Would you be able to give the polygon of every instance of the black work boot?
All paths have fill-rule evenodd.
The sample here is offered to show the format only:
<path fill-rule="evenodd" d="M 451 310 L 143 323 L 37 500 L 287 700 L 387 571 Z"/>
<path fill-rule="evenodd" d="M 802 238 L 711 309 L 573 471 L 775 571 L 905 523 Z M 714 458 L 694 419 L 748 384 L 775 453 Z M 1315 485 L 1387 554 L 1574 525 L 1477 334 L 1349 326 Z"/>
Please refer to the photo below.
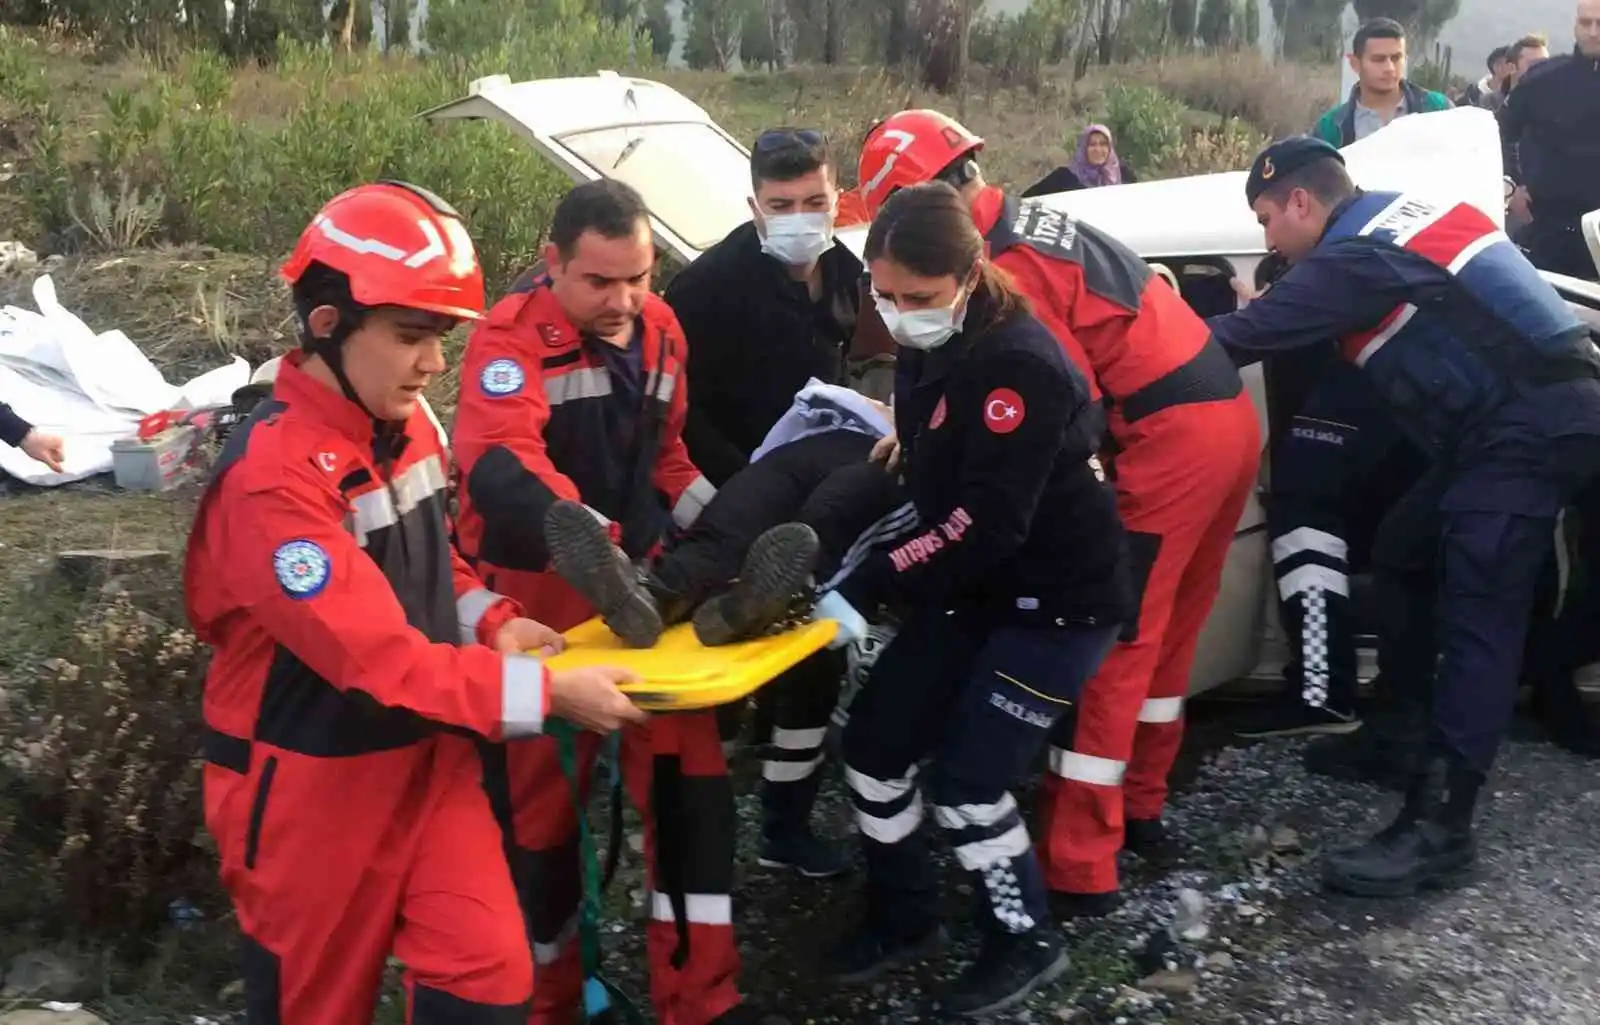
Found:
<path fill-rule="evenodd" d="M 797 523 L 787 523 L 771 528 L 760 536 L 747 551 L 739 576 L 730 589 L 708 600 L 697 609 L 693 618 L 694 629 L 701 644 L 709 647 L 729 644 L 759 636 L 785 616 L 795 601 L 807 588 L 819 549 L 819 539 L 811 527 Z"/>
<path fill-rule="evenodd" d="M 1177 845 L 1173 843 L 1160 818 L 1150 819 L 1127 818 L 1125 822 L 1123 848 L 1153 866 L 1173 865 L 1178 859 Z"/>
<path fill-rule="evenodd" d="M 807 778 L 791 782 L 763 781 L 761 794 L 763 817 L 759 863 L 762 867 L 791 869 L 805 878 L 816 879 L 832 878 L 844 874 L 850 866 L 850 853 L 846 844 L 824 840 L 813 833 L 810 818 L 821 780 L 819 765 Z"/>
<path fill-rule="evenodd" d="M 1484 777 L 1457 757 L 1434 757 L 1414 776 L 1397 819 L 1363 846 L 1326 855 L 1323 865 L 1323 881 L 1328 889 L 1357 896 L 1398 897 L 1447 884 L 1462 874 L 1475 860 L 1476 849 L 1471 827 L 1472 814 Z"/>
<path fill-rule="evenodd" d="M 976 960 L 961 973 L 939 999 L 942 1010 L 963 1017 L 978 1017 L 1003 1011 L 1023 1002 L 1039 987 L 1054 981 L 1068 969 L 1070 962 L 1065 942 L 1055 931 L 1047 928 L 1035 928 L 1023 933 L 1011 933 L 991 926 L 983 930 L 982 942 Z"/>
<path fill-rule="evenodd" d="M 1552 742 L 1573 753 L 1592 758 L 1600 757 L 1600 725 L 1586 704 L 1571 672 L 1540 674 L 1534 678 L 1531 709 Z"/>
<path fill-rule="evenodd" d="M 1052 891 L 1049 895 L 1051 914 L 1061 920 L 1095 919 L 1109 916 L 1122 906 L 1122 897 L 1119 889 L 1101 893 L 1081 893 L 1062 891 Z"/>
<path fill-rule="evenodd" d="M 583 504 L 561 499 L 550 506 L 544 520 L 544 535 L 554 569 L 597 611 L 608 627 L 629 646 L 639 648 L 654 646 L 666 626 L 656 601 L 642 583 L 639 574 L 625 553 L 612 543 L 605 529 Z"/>
<path fill-rule="evenodd" d="M 1424 729 L 1418 716 L 1410 712 L 1395 712 L 1377 717 L 1368 717 L 1360 729 L 1348 734 L 1320 737 L 1307 744 L 1303 757 L 1303 763 L 1308 772 L 1345 781 L 1371 783 L 1390 790 L 1405 791 L 1419 767 Z"/>
<path fill-rule="evenodd" d="M 770 1012 L 747 1001 L 743 1001 L 711 1021 L 710 1025 L 789 1025 L 789 1019 Z"/>
<path fill-rule="evenodd" d="M 1251 740 L 1311 735 L 1343 735 L 1358 731 L 1363 724 L 1355 713 L 1338 709 L 1328 705 L 1314 706 L 1307 704 L 1297 694 L 1286 696 L 1252 711 L 1233 732 L 1237 738 Z"/>
<path fill-rule="evenodd" d="M 866 838 L 863 845 L 867 869 L 866 884 L 858 901 L 865 909 L 858 923 L 823 953 L 822 973 L 836 982 L 850 985 L 868 982 L 891 968 L 921 962 L 936 952 L 947 938 L 937 912 L 938 889 L 925 834 L 920 829 L 896 844 L 881 844 Z"/>

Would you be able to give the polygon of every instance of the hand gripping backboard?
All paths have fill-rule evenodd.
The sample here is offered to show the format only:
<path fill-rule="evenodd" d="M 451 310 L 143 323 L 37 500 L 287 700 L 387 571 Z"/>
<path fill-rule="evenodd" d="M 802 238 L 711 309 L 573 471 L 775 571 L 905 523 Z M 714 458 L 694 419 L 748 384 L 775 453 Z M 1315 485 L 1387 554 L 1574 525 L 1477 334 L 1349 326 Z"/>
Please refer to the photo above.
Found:
<path fill-rule="evenodd" d="M 653 648 L 643 649 L 628 647 L 597 617 L 566 631 L 567 649 L 545 662 L 552 671 L 602 665 L 630 669 L 639 679 L 621 688 L 639 707 L 652 711 L 684 711 L 707 708 L 740 700 L 834 640 L 838 624 L 829 618 L 815 621 L 785 632 L 727 646 L 707 647 L 700 644 L 689 622 L 670 627 Z"/>

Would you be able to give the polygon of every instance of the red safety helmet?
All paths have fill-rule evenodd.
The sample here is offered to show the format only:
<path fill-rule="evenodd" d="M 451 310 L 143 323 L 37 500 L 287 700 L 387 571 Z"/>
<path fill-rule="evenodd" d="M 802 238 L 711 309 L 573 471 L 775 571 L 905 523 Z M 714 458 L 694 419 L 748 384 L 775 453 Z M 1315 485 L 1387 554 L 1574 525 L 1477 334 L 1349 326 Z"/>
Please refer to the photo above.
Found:
<path fill-rule="evenodd" d="M 423 310 L 455 318 L 477 320 L 485 315 L 485 284 L 475 249 L 458 212 L 443 200 L 425 189 L 395 180 L 358 186 L 333 198 L 314 216 L 280 273 L 293 286 L 315 261 L 347 276 L 352 299 L 363 307 L 390 305 Z"/>
<path fill-rule="evenodd" d="M 858 189 L 871 216 L 875 216 L 888 197 L 899 188 L 931 181 L 955 162 L 982 149 L 985 141 L 954 120 L 934 110 L 916 109 L 899 112 L 873 126 L 864 140 L 858 167 Z"/>

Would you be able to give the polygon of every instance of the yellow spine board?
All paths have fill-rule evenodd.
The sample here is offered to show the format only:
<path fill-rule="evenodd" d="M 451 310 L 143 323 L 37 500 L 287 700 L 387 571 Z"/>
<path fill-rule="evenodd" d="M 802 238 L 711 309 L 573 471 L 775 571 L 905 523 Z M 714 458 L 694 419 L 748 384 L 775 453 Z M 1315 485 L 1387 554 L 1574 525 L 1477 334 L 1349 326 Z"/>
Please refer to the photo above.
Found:
<path fill-rule="evenodd" d="M 777 635 L 726 646 L 707 647 L 700 644 L 690 623 L 679 624 L 666 631 L 654 647 L 646 649 L 629 648 L 598 618 L 593 618 L 566 632 L 567 650 L 545 662 L 552 671 L 599 665 L 614 666 L 632 671 L 639 680 L 622 688 L 640 707 L 662 711 L 702 709 L 740 700 L 812 654 L 826 647 L 836 636 L 837 622 L 823 619 Z"/>

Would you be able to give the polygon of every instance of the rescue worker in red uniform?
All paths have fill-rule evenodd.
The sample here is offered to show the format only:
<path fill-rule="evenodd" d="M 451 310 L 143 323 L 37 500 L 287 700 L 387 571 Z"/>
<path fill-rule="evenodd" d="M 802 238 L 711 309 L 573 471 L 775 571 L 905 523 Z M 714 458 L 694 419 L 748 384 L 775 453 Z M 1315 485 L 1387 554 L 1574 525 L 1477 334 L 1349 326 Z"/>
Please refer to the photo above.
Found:
<path fill-rule="evenodd" d="M 634 189 L 604 179 L 578 186 L 556 206 L 543 271 L 527 274 L 473 332 L 465 353 L 453 440 L 461 471 L 459 533 L 461 548 L 485 580 L 558 630 L 571 629 L 597 613 L 552 567 L 543 525 L 551 507 L 562 501 L 585 504 L 630 559 L 649 555 L 673 529 L 690 525 L 715 492 L 689 459 L 680 435 L 686 412 L 686 342 L 671 309 L 650 291 L 655 256 L 646 207 Z M 622 772 L 632 798 L 644 814 L 650 879 L 648 940 L 653 1000 L 661 1025 L 701 1025 L 756 1020 L 737 990 L 738 957 L 732 932 L 730 903 L 736 818 L 715 715 L 710 711 L 662 715 L 622 734 Z M 575 928 L 581 897 L 576 818 L 553 740 L 506 744 L 500 767 L 510 828 L 514 878 L 524 904 L 540 983 L 533 1006 L 533 1025 L 569 1025 L 583 984 Z M 600 738 L 586 737 L 577 752 L 584 772 L 592 765 Z"/>
<path fill-rule="evenodd" d="M 878 123 L 864 141 L 859 168 L 860 192 L 874 215 L 891 193 L 904 186 L 941 179 L 963 191 L 996 266 L 1009 273 L 1108 407 L 1108 464 L 1128 538 L 1140 613 L 1084 690 L 1075 716 L 1057 725 L 1042 800 L 1039 853 L 1046 880 L 1064 915 L 1104 915 L 1119 903 L 1116 857 L 1126 838 L 1132 849 L 1159 852 L 1165 838 L 1159 817 L 1167 794 L 1167 777 L 1181 741 L 1184 700 L 1198 637 L 1217 593 L 1226 557 L 1259 467 L 1261 441 L 1258 417 L 1232 361 L 1176 291 L 1128 248 L 1098 230 L 1033 200 L 1018 201 L 984 182 L 976 157 L 984 141 L 953 120 L 932 110 L 907 110 Z"/>
<path fill-rule="evenodd" d="M 199 638 L 215 650 L 204 688 L 204 809 L 242 934 L 247 1023 L 341 1025 L 370 1020 L 388 955 L 405 963 L 410 1022 L 515 1024 L 525 1021 L 533 980 L 522 919 L 483 782 L 476 737 L 492 740 L 537 734 L 550 714 L 602 731 L 644 717 L 614 686 L 627 674 L 606 668 L 553 674 L 525 650 L 559 650 L 562 638 L 483 586 L 451 548 L 445 508 L 446 454 L 419 401 L 423 388 L 445 367 L 441 337 L 456 321 L 482 316 L 484 286 L 473 248 L 457 215 L 439 199 L 411 186 L 383 182 L 342 193 L 317 215 L 282 271 L 294 293 L 303 350 L 286 358 L 270 396 L 231 434 L 198 510 L 188 547 L 184 584 L 188 614 Z"/>

